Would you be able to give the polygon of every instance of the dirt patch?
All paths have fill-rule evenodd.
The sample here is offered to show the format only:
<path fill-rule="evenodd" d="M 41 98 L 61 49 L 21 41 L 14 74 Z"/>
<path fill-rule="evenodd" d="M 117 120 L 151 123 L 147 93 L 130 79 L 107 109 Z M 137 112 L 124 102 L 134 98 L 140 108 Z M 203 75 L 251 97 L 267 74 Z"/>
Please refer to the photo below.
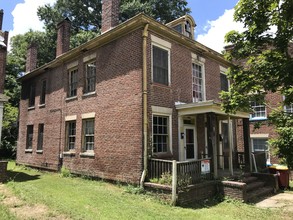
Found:
<path fill-rule="evenodd" d="M 58 213 L 50 211 L 48 207 L 44 205 L 40 204 L 36 204 L 32 205 L 26 203 L 25 201 L 21 200 L 12 194 L 10 190 L 2 184 L 0 184 L 0 205 L 5 205 L 10 211 L 12 213 L 18 218 L 24 220 L 32 219 L 45 220 L 53 220 L 57 219 L 60 220 L 70 220 L 70 218 L 66 217 L 66 216 L 58 214 Z"/>

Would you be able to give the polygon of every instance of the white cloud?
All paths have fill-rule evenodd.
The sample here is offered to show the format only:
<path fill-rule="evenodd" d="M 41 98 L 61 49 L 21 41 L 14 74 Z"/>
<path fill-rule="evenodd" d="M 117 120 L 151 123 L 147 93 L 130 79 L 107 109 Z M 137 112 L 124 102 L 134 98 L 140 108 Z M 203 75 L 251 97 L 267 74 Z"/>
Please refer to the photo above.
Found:
<path fill-rule="evenodd" d="M 13 18 L 14 16 L 13 25 L 13 30 L 10 30 L 9 37 L 10 38 L 18 34 L 22 34 L 28 31 L 29 29 L 38 30 L 40 31 L 43 30 L 43 24 L 39 19 L 37 15 L 37 10 L 39 6 L 42 6 L 46 4 L 51 4 L 51 5 L 57 1 L 55 0 L 26 0 L 22 3 L 17 4 L 12 12 Z"/>
<path fill-rule="evenodd" d="M 218 52 L 224 51 L 223 50 L 224 45 L 225 47 L 224 38 L 225 34 L 232 30 L 240 31 L 240 32 L 244 31 L 243 24 L 234 22 L 233 19 L 234 9 L 229 9 L 231 10 L 225 10 L 224 14 L 217 19 L 218 20 L 208 21 L 208 22 L 207 26 L 205 28 L 207 29 L 207 33 L 199 35 L 198 36 L 196 40 L 201 43 L 205 45 Z"/>

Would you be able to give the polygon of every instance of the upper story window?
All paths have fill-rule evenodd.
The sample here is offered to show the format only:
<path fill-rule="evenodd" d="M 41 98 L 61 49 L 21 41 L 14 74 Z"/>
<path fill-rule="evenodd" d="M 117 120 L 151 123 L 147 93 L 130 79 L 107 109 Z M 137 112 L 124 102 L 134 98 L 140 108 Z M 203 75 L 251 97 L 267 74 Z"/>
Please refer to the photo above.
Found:
<path fill-rule="evenodd" d="M 228 91 L 229 89 L 229 81 L 226 74 L 222 73 L 220 73 L 221 88 L 222 91 Z"/>
<path fill-rule="evenodd" d="M 96 62 L 94 61 L 92 61 L 85 64 L 85 66 L 86 79 L 85 80 L 85 93 L 93 92 L 95 91 L 96 81 Z"/>
<path fill-rule="evenodd" d="M 253 101 L 251 103 L 251 107 L 253 111 L 252 115 L 251 113 L 250 115 L 250 119 L 253 120 L 260 120 L 265 119 L 267 118 L 266 109 L 266 108 L 263 102 Z"/>
<path fill-rule="evenodd" d="M 78 76 L 78 69 L 73 69 L 68 71 L 68 95 L 66 96 L 71 97 L 77 96 L 77 92 Z"/>
<path fill-rule="evenodd" d="M 41 90 L 40 99 L 40 103 L 38 104 L 43 105 L 45 104 L 46 92 L 46 86 L 47 88 L 46 84 L 46 80 L 43 80 L 41 84 Z"/>
<path fill-rule="evenodd" d="M 43 150 L 43 144 L 44 128 L 44 124 L 39 124 L 38 131 L 38 141 L 37 150 L 41 150 L 39 151 Z"/>
<path fill-rule="evenodd" d="M 185 35 L 190 38 L 192 37 L 192 30 L 190 22 L 187 20 L 185 23 Z"/>
<path fill-rule="evenodd" d="M 285 112 L 289 113 L 293 113 L 293 104 L 289 105 L 284 106 L 285 110 Z"/>
<path fill-rule="evenodd" d="M 33 83 L 30 85 L 29 94 L 29 107 L 33 107 L 35 104 L 35 83 Z"/>
<path fill-rule="evenodd" d="M 200 64 L 193 63 L 192 66 L 192 82 L 193 102 L 197 102 L 205 100 L 204 99 L 204 78 L 203 69 L 203 65 L 198 65 Z"/>
<path fill-rule="evenodd" d="M 169 83 L 169 51 L 159 47 L 153 45 L 153 80 L 154 82 L 166 85 L 170 84 Z"/>
<path fill-rule="evenodd" d="M 30 149 L 30 150 L 32 149 L 33 141 L 33 125 L 27 125 L 27 134 L 26 145 L 26 149 Z"/>

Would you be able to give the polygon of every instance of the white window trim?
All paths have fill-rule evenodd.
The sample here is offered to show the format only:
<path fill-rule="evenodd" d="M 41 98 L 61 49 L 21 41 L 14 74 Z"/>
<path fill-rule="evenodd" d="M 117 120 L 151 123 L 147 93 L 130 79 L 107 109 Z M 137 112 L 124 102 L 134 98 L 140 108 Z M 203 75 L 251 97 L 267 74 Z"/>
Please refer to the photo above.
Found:
<path fill-rule="evenodd" d="M 77 116 L 78 115 L 68 115 L 70 116 L 65 116 L 65 121 L 74 121 L 75 120 L 76 122 Z"/>
<path fill-rule="evenodd" d="M 68 64 L 67 65 L 67 70 L 77 68 L 78 64 L 78 61 L 73 61 L 75 62 L 72 62 Z"/>
<path fill-rule="evenodd" d="M 81 115 L 82 117 L 82 119 L 88 119 L 93 118 L 94 120 L 95 116 L 95 112 L 89 112 L 91 113 L 86 113 Z"/>
<path fill-rule="evenodd" d="M 227 73 L 228 69 L 222 66 L 220 66 L 220 74 L 226 75 L 227 76 Z M 227 77 L 228 84 L 228 90 L 230 90 L 230 87 L 231 83 L 229 79 Z"/>
<path fill-rule="evenodd" d="M 293 103 L 290 105 L 283 105 L 283 108 L 284 112 L 291 113 L 293 113 L 293 110 L 288 112 L 287 110 L 288 108 L 286 107 L 289 107 L 289 109 L 293 109 Z M 285 101 L 285 96 L 283 96 L 283 101 Z"/>
<path fill-rule="evenodd" d="M 202 68 L 202 72 L 203 88 L 202 86 L 203 90 L 203 100 L 201 101 L 206 101 L 206 87 L 205 70 L 205 60 L 204 58 L 197 55 L 193 53 L 191 53 L 192 57 L 192 64 L 196 64 L 201 66 Z M 191 91 L 192 98 L 193 100 L 193 87 L 192 89 L 192 93 Z M 192 72 L 191 72 L 192 75 L 194 73 Z M 192 66 L 191 68 L 193 68 Z M 191 70 L 193 71 L 193 69 Z M 193 75 L 192 76 L 193 78 Z M 194 103 L 194 100 L 193 101 Z"/>
<path fill-rule="evenodd" d="M 86 55 L 83 59 L 83 62 L 86 63 L 89 61 L 94 60 L 96 59 L 97 55 L 98 54 L 95 53 L 91 54 L 87 56 Z"/>
<path fill-rule="evenodd" d="M 154 82 L 153 77 L 153 46 L 155 46 L 167 51 L 168 51 L 168 86 L 172 85 L 171 84 L 171 43 L 155 36 L 153 35 L 151 35 L 151 41 L 152 39 L 151 48 L 151 81 Z"/>
<path fill-rule="evenodd" d="M 173 110 L 172 108 L 168 108 L 156 106 L 152 106 L 152 138 L 153 140 L 153 116 L 155 115 L 159 116 L 163 116 L 168 117 L 169 133 L 169 146 L 167 150 L 167 152 L 160 152 L 154 154 L 161 154 L 162 154 L 170 152 L 171 154 L 173 151 L 172 146 L 172 114 Z M 152 148 L 152 152 L 154 153 L 153 150 L 153 146 Z"/>
<path fill-rule="evenodd" d="M 265 104 L 263 104 L 265 108 L 265 116 L 259 117 L 252 117 L 252 113 L 250 114 L 249 119 L 252 121 L 262 120 L 266 120 L 267 118 L 267 108 Z M 253 109 L 252 105 L 251 108 Z"/>

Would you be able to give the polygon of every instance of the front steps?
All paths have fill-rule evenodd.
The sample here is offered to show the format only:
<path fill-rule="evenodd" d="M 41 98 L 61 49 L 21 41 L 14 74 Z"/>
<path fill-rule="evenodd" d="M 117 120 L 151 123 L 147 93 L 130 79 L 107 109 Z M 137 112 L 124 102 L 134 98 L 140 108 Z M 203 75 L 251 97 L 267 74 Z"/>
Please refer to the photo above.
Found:
<path fill-rule="evenodd" d="M 278 189 L 278 185 L 276 185 L 276 181 L 275 181 L 277 177 L 272 174 L 252 174 L 248 173 L 243 175 L 243 176 L 240 180 L 234 181 L 222 181 L 222 191 L 224 196 L 226 196 L 246 202 L 255 202 L 260 200 L 274 193 Z"/>

